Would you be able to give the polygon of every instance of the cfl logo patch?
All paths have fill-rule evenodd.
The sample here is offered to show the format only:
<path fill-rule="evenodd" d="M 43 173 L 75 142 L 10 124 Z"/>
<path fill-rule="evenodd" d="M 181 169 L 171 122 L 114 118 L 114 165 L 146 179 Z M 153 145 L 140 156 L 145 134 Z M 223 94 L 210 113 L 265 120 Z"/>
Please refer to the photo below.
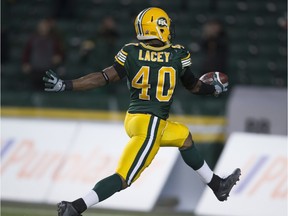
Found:
<path fill-rule="evenodd" d="M 167 20 L 163 17 L 159 18 L 157 21 L 157 25 L 161 27 L 168 27 Z"/>

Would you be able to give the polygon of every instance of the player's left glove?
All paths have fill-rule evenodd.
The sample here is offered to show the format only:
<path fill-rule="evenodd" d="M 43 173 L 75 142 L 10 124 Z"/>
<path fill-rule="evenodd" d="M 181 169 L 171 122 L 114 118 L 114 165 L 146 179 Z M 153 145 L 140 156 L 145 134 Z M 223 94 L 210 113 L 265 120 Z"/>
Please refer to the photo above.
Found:
<path fill-rule="evenodd" d="M 213 78 L 212 86 L 213 84 L 215 88 L 215 92 L 214 95 L 217 96 L 223 92 L 229 91 L 228 90 L 228 82 L 226 83 L 222 83 L 218 74 L 216 73 L 214 73 Z"/>
<path fill-rule="evenodd" d="M 43 77 L 43 82 L 44 80 L 45 86 L 46 88 L 43 90 L 48 91 L 56 91 L 54 92 L 64 91 L 65 89 L 65 81 L 59 78 L 59 76 L 50 69 L 51 70 L 46 71 L 46 76 Z"/>

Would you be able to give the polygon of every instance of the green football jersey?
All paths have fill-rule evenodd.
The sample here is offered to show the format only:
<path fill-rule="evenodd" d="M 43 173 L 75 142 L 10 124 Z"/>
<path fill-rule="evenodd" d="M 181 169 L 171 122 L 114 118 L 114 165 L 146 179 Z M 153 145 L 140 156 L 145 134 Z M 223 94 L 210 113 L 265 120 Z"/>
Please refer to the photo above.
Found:
<path fill-rule="evenodd" d="M 132 43 L 124 46 L 115 57 L 115 60 L 121 65 L 125 67 L 126 74 L 128 82 L 128 87 L 130 91 L 130 103 L 128 112 L 133 113 L 149 113 L 157 116 L 163 119 L 168 119 L 170 109 L 173 99 L 174 92 L 176 87 L 179 82 L 179 78 L 183 75 L 185 68 L 191 65 L 190 53 L 182 46 L 178 45 L 168 45 L 161 47 L 154 47 L 140 43 Z"/>

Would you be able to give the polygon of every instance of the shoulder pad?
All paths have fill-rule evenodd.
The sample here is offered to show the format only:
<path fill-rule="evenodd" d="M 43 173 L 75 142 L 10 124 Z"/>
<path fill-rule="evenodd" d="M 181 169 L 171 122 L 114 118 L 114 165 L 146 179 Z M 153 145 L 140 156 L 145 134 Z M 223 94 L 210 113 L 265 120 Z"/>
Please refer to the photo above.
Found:
<path fill-rule="evenodd" d="M 125 44 L 122 48 L 117 54 L 115 57 L 115 61 L 117 61 L 120 65 L 124 66 L 125 62 L 127 58 L 128 54 L 132 47 L 139 46 L 139 44 L 137 43 L 127 43 L 129 44 Z"/>
<path fill-rule="evenodd" d="M 180 49 L 185 49 L 185 47 L 179 44 L 174 45 L 170 46 L 173 48 Z"/>
<path fill-rule="evenodd" d="M 129 44 L 125 44 L 124 46 L 139 46 L 139 43 L 127 43 Z"/>
<path fill-rule="evenodd" d="M 139 46 L 139 43 L 127 43 L 129 44 L 125 44 L 122 49 L 127 50 L 130 48 L 137 46 Z"/>
<path fill-rule="evenodd" d="M 172 48 L 179 50 L 177 51 L 179 55 L 181 60 L 182 68 L 188 67 L 192 64 L 190 52 L 183 46 L 178 44 L 176 45 L 172 45 Z"/>
<path fill-rule="evenodd" d="M 126 53 L 127 53 L 132 49 L 134 48 L 132 47 L 139 46 L 139 43 L 127 43 L 129 44 L 125 44 L 122 48 L 121 50 L 125 52 Z"/>

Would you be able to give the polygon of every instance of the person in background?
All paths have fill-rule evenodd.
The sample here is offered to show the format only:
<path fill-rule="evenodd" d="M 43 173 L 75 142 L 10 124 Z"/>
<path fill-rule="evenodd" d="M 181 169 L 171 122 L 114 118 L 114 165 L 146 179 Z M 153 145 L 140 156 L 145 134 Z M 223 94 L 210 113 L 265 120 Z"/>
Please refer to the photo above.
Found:
<path fill-rule="evenodd" d="M 82 42 L 80 50 L 80 63 L 85 65 L 92 69 L 100 70 L 101 69 L 112 63 L 113 59 L 115 55 L 118 51 L 119 47 L 117 47 L 117 43 L 119 38 L 119 32 L 117 28 L 117 23 L 113 16 L 109 15 L 103 18 L 96 33 L 91 39 L 87 39 Z M 121 90 L 121 82 L 114 84 L 111 88 L 107 89 L 108 93 L 112 95 L 117 91 Z"/>
<path fill-rule="evenodd" d="M 100 25 L 98 30 L 95 35 L 92 39 L 88 39 L 83 41 L 80 49 L 81 62 L 87 64 L 96 69 L 100 69 L 111 63 L 111 60 L 114 56 L 117 51 L 117 41 L 119 38 L 119 33 L 117 27 L 116 21 L 112 16 L 108 15 L 108 16 L 104 17 Z M 101 50 L 101 52 L 98 51 Z M 97 61 L 94 60 L 97 59 Z"/>
<path fill-rule="evenodd" d="M 211 20 L 204 24 L 202 31 L 201 48 L 204 54 L 201 69 L 201 73 L 203 74 L 212 71 L 218 71 L 226 73 L 228 71 L 226 71 L 228 52 L 229 47 L 228 37 L 221 22 L 217 20 Z"/>
<path fill-rule="evenodd" d="M 9 36 L 8 29 L 6 27 L 2 27 L 1 30 L 1 64 L 3 64 L 3 65 L 7 63 L 8 61 L 9 63 L 10 57 L 10 51 Z"/>
<path fill-rule="evenodd" d="M 59 65 L 60 66 L 64 59 L 64 48 L 61 39 L 54 33 L 53 29 L 54 25 L 50 19 L 42 19 L 38 23 L 36 32 L 29 38 L 24 48 L 22 59 L 22 72 L 31 78 L 31 86 L 33 90 L 43 90 L 44 86 L 42 82 L 42 78 L 44 74 L 44 71 L 50 68 L 56 69 Z"/>
<path fill-rule="evenodd" d="M 287 12 L 286 12 L 281 16 L 277 19 L 278 26 L 279 25 L 283 30 L 287 31 L 287 25 L 288 27 L 287 22 L 288 17 L 287 16 Z"/>

